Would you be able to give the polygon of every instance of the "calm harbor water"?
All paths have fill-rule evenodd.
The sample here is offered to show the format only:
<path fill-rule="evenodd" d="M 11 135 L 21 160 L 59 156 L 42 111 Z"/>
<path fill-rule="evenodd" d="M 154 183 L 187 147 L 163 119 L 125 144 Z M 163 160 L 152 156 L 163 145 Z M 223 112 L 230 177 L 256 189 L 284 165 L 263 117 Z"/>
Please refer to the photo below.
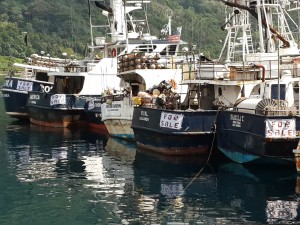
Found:
<path fill-rule="evenodd" d="M 0 224 L 45 225 L 49 224 L 62 225 L 84 225 L 95 224 L 102 225 L 139 224 L 167 224 L 171 225 L 196 224 L 300 224 L 300 178 L 297 186 L 297 175 L 294 168 L 264 167 L 253 166 L 244 167 L 226 160 L 221 157 L 213 156 L 207 165 L 207 157 L 185 157 L 173 158 L 154 155 L 137 150 L 134 144 L 114 139 L 85 130 L 51 129 L 31 125 L 27 123 L 20 123 L 5 116 L 2 95 L 0 98 Z"/>

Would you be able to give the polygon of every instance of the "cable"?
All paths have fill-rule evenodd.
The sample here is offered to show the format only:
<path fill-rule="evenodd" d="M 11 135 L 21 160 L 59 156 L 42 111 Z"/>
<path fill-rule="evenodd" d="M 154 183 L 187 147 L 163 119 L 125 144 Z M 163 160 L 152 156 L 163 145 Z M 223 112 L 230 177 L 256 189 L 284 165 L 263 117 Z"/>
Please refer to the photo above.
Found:
<path fill-rule="evenodd" d="M 210 166 L 209 163 L 213 150 L 215 138 L 216 136 L 216 125 L 217 119 L 219 112 L 222 108 L 218 108 L 217 112 L 213 126 L 213 131 L 212 129 L 213 135 L 212 141 L 211 145 L 207 160 L 206 159 L 206 163 L 192 179 L 187 186 L 183 189 L 182 193 L 193 183 L 196 178 L 198 178 L 206 166 Z M 158 220 L 158 221 L 162 221 L 163 217 L 165 216 L 167 212 L 174 204 L 172 204 L 164 210 L 163 213 Z M 178 199 L 178 197 L 175 198 Z"/>

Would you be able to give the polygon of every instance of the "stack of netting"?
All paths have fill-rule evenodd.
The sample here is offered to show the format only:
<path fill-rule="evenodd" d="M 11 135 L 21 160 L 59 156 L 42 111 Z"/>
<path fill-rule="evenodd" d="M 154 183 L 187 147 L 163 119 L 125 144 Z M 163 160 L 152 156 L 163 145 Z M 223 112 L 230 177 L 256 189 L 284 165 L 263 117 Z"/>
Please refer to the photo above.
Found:
<path fill-rule="evenodd" d="M 161 57 L 159 53 L 148 53 L 138 52 L 134 52 L 132 53 L 123 55 L 118 57 L 118 72 L 124 72 L 137 69 L 163 69 L 166 67 L 162 64 L 158 63 L 158 61 Z"/>

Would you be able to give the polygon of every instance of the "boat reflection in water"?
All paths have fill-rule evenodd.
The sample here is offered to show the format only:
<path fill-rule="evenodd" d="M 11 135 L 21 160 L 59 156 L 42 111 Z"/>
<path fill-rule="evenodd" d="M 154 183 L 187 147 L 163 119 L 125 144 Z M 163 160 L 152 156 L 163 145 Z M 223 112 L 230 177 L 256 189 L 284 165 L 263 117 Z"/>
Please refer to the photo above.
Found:
<path fill-rule="evenodd" d="M 207 161 L 207 157 L 183 156 L 168 156 L 140 150 L 138 149 L 134 163 L 135 179 L 135 185 L 141 196 L 140 201 L 139 210 L 146 215 L 151 224 L 165 224 L 161 221 L 167 221 L 171 224 L 176 222 L 176 224 L 195 224 L 202 221 L 205 224 L 211 223 L 215 220 L 212 216 L 210 219 L 206 212 L 211 211 L 213 207 L 217 202 L 217 193 L 216 177 L 211 167 L 204 167 Z"/>
<path fill-rule="evenodd" d="M 121 203 L 120 202 L 120 198 L 126 194 L 126 191 L 132 191 L 133 187 L 133 176 L 134 176 L 131 164 L 133 163 L 135 155 L 135 149 L 131 149 L 122 144 L 122 140 L 116 140 L 112 138 L 109 138 L 106 145 L 103 148 L 103 154 L 91 155 L 83 159 L 86 169 L 87 174 L 86 178 L 91 182 L 86 182 L 85 186 L 89 188 L 93 191 L 99 196 L 97 197 L 100 202 L 104 202 L 111 201 L 117 204 Z"/>
<path fill-rule="evenodd" d="M 91 183 L 84 186 L 91 188 L 97 200 L 97 204 L 107 203 L 112 213 L 118 216 L 119 220 L 128 224 L 161 224 L 163 221 L 182 222 L 184 216 L 184 221 L 195 221 L 194 217 L 199 216 L 199 208 L 202 201 L 210 202 L 212 208 L 216 201 L 216 181 L 215 176 L 210 168 L 204 170 L 200 177 L 193 183 L 192 180 L 202 167 L 206 161 L 193 157 L 169 157 L 153 154 L 146 153 L 136 149 L 136 143 L 109 137 L 105 149 L 105 153 L 101 157 L 84 159 L 87 173 L 87 178 Z M 198 198 L 202 199 L 198 205 L 193 200 Z"/>
<path fill-rule="evenodd" d="M 13 208 L 18 207 L 18 212 L 26 217 L 20 216 L 16 219 L 24 224 L 43 224 L 38 222 L 28 223 L 29 220 L 38 221 L 37 217 L 29 216 L 31 212 L 38 208 L 40 218 L 49 218 L 49 214 L 58 216 L 52 219 L 54 224 L 167 224 L 261 224 L 296 223 L 299 219 L 299 201 L 300 183 L 293 168 L 274 168 L 244 167 L 238 164 L 231 163 L 211 163 L 207 166 L 207 157 L 173 157 L 159 155 L 137 149 L 134 143 L 118 139 L 110 138 L 86 131 L 78 131 L 66 129 L 55 129 L 29 125 L 7 124 L 5 135 L 0 137 L 7 144 L 6 157 L 9 165 L 1 176 L 8 176 L 5 185 L 10 187 L 14 192 L 8 193 L 8 188 L 0 186 L 0 196 L 9 196 L 9 201 L 5 201 L 6 208 Z M 14 214 L 12 210 L 7 212 L 7 222 Z M 4 217 L 0 216 L 0 224 Z"/>
<path fill-rule="evenodd" d="M 64 128 L 57 128 L 37 126 L 32 124 L 23 124 L 20 126 L 19 122 L 14 121 L 8 125 L 6 130 L 7 138 L 7 142 L 9 146 L 9 158 L 17 168 L 17 176 L 19 180 L 27 182 L 32 182 L 46 179 L 57 178 L 61 176 L 73 177 L 75 178 L 79 177 L 83 178 L 86 176 L 84 163 L 82 160 L 82 156 L 86 155 L 86 148 L 89 151 L 95 151 L 89 144 L 88 140 L 93 140 L 92 133 L 88 135 L 87 133 L 82 130 L 75 131 Z M 98 141 L 98 148 L 101 148 L 106 145 L 106 138 L 104 137 Z M 84 148 L 84 152 L 80 151 Z"/>
<path fill-rule="evenodd" d="M 296 194 L 299 194 L 300 183 L 294 170 L 294 168 L 287 168 L 283 166 L 279 167 L 272 166 L 266 167 L 255 165 L 245 167 L 239 164 L 233 163 L 228 163 L 219 166 L 218 171 L 218 192 L 219 200 L 224 204 L 231 207 L 236 208 L 236 210 L 245 215 L 247 221 L 257 221 L 266 224 L 296 224 L 300 219 L 299 211 L 300 209 L 300 203 L 299 198 L 295 198 Z"/>
<path fill-rule="evenodd" d="M 133 164 L 134 160 L 135 160 L 136 150 L 136 146 L 135 142 L 129 142 L 125 140 L 116 138 L 110 137 L 107 142 L 107 144 L 105 147 L 106 150 L 111 157 L 113 157 L 117 158 L 126 164 Z"/>

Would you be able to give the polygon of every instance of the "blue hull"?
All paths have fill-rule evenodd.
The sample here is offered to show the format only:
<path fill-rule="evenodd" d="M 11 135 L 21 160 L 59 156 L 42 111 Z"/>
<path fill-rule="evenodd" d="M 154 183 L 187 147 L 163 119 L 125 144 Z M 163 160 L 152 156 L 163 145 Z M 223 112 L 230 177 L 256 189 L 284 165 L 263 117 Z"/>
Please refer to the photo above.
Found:
<path fill-rule="evenodd" d="M 56 127 L 69 127 L 77 125 L 85 122 L 83 121 L 84 115 L 84 111 L 85 99 L 81 97 L 78 98 L 72 95 L 60 95 L 65 97 L 65 103 L 60 103 L 62 104 L 57 103 L 53 104 L 53 94 L 48 93 L 34 92 L 29 92 L 27 108 L 31 122 L 35 124 L 43 126 Z"/>
<path fill-rule="evenodd" d="M 101 101 L 95 100 L 87 100 L 84 107 L 84 119 L 83 119 L 86 123 L 88 127 L 92 129 L 93 131 L 98 132 L 102 134 L 108 134 L 107 128 L 102 120 L 101 107 Z"/>
<path fill-rule="evenodd" d="M 27 101 L 28 91 L 40 91 L 41 89 L 41 85 L 45 86 L 50 84 L 51 83 L 37 80 L 31 80 L 22 78 L 14 77 L 6 77 L 3 85 L 1 90 L 3 94 L 6 113 L 8 115 L 13 118 L 16 118 L 22 120 L 29 120 L 29 118 L 28 113 L 26 107 Z"/>
<path fill-rule="evenodd" d="M 32 123 L 37 125 L 51 127 L 71 127 L 79 124 L 79 123 L 83 121 L 81 120 L 83 113 L 83 109 L 55 109 L 40 107 L 34 107 L 30 106 L 28 108 L 30 120 Z"/>
<path fill-rule="evenodd" d="M 233 111 L 220 111 L 217 118 L 217 145 L 218 149 L 234 162 L 241 163 L 254 162 L 267 164 L 265 163 L 294 163 L 294 155 L 292 150 L 296 148 L 298 143 L 299 137 L 289 138 L 272 138 L 266 137 L 266 120 L 269 119 L 275 120 L 282 119 L 296 119 L 296 130 L 300 130 L 300 121 L 298 117 L 286 116 L 282 117 L 278 116 L 264 116 L 239 112 Z"/>
<path fill-rule="evenodd" d="M 212 110 L 208 111 L 178 111 L 154 109 L 150 108 L 136 107 L 134 110 L 132 122 L 132 127 L 138 147 L 163 154 L 170 155 L 179 155 L 202 154 L 208 153 L 213 144 L 214 136 L 213 129 L 216 117 L 217 111 Z M 173 116 L 174 120 L 171 117 Z"/>
<path fill-rule="evenodd" d="M 26 108 L 27 97 L 27 93 L 20 92 L 16 91 L 12 91 L 2 90 L 4 101 L 5 110 L 7 115 L 13 118 L 19 119 L 22 120 L 28 120 L 29 118 Z"/>

